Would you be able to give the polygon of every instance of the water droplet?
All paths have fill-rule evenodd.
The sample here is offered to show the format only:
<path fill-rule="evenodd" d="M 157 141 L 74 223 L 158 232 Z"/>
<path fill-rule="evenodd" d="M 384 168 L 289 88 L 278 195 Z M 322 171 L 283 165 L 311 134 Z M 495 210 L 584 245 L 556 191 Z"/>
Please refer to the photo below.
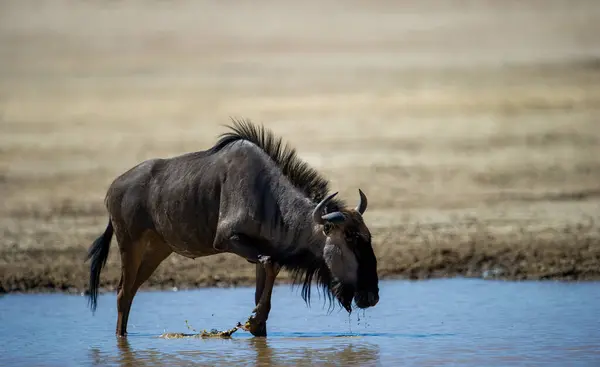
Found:
<path fill-rule="evenodd" d="M 351 321 L 351 315 L 349 312 L 348 317 L 349 333 L 352 334 Z"/>

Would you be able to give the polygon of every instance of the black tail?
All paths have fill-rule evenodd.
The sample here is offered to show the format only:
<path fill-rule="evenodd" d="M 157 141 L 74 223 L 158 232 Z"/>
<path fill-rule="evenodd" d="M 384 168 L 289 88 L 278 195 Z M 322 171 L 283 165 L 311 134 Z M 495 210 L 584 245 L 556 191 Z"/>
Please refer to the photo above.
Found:
<path fill-rule="evenodd" d="M 95 312 L 97 304 L 97 300 L 100 277 L 101 270 L 106 264 L 109 253 L 110 245 L 113 234 L 113 227 L 111 221 L 109 220 L 108 226 L 102 235 L 95 240 L 88 250 L 86 261 L 91 258 L 89 288 L 89 303 L 93 313 Z"/>

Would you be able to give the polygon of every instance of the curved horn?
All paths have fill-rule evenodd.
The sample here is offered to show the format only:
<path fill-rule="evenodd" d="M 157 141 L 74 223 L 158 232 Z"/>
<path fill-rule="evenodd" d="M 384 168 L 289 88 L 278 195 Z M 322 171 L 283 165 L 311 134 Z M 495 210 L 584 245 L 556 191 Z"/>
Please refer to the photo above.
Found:
<path fill-rule="evenodd" d="M 313 211 L 313 219 L 316 223 L 320 224 L 324 224 L 326 222 L 325 221 L 322 217 L 322 212 L 328 202 L 339 193 L 335 192 L 322 200 L 315 208 Z"/>
<path fill-rule="evenodd" d="M 343 213 L 337 211 L 335 212 L 329 213 L 323 216 L 322 217 L 323 220 L 327 222 L 336 223 L 342 223 L 345 221 L 345 217 Z"/>
<path fill-rule="evenodd" d="M 360 200 L 358 206 L 354 209 L 357 211 L 362 215 L 366 210 L 367 209 L 368 201 L 366 195 L 361 191 L 363 190 L 359 189 Z"/>

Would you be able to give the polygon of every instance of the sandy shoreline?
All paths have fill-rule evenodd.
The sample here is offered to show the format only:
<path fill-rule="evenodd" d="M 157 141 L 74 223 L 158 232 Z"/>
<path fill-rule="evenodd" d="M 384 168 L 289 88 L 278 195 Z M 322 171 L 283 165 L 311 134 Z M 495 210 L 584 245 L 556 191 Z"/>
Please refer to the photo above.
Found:
<path fill-rule="evenodd" d="M 437 223 L 376 230 L 374 247 L 378 260 L 380 279 L 405 279 L 418 280 L 445 277 L 468 277 L 505 280 L 550 280 L 575 281 L 600 280 L 600 229 L 591 218 L 584 222 L 572 225 L 533 229 L 524 227 L 516 230 L 505 231 L 475 220 L 470 223 Z M 86 249 L 83 245 L 60 249 L 46 250 L 34 249 L 26 250 L 0 251 L 0 255 L 4 265 L 0 274 L 0 291 L 4 293 L 23 292 L 57 292 L 80 293 L 86 290 L 89 264 L 82 264 Z M 232 255 L 221 255 L 193 260 L 173 255 L 165 261 L 143 288 L 148 289 L 178 290 L 202 287 L 254 286 L 254 266 Z M 101 287 L 102 291 L 113 291 L 118 283 L 120 272 L 117 243 L 113 242 L 110 258 L 103 272 Z M 282 272 L 277 282 L 286 285 L 290 280 L 286 272 Z"/>

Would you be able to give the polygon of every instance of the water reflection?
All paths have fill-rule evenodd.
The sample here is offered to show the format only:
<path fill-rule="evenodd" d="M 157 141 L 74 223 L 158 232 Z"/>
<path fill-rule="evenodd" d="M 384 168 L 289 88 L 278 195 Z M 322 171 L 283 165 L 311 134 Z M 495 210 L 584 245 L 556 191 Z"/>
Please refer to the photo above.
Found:
<path fill-rule="evenodd" d="M 315 342 L 321 345 L 330 345 L 326 347 L 307 346 L 298 348 L 298 344 L 303 344 L 299 337 L 292 340 L 294 345 L 290 348 L 280 348 L 272 345 L 280 345 L 280 340 L 269 340 L 264 338 L 248 339 L 249 344 L 255 352 L 255 366 L 289 365 L 302 366 L 318 365 L 345 366 L 368 366 L 377 365 L 379 358 L 379 346 L 366 343 L 362 343 L 357 340 L 349 341 L 342 343 L 335 343 L 330 339 L 321 339 Z"/>
<path fill-rule="evenodd" d="M 181 347 L 190 347 L 194 349 L 169 352 L 163 352 L 153 348 L 141 350 L 133 349 L 128 339 L 116 339 L 117 353 L 104 352 L 98 348 L 92 348 L 90 355 L 90 361 L 93 366 L 100 366 L 113 365 L 121 367 L 140 366 L 151 366 L 226 365 L 276 366 L 281 365 L 310 366 L 314 365 L 327 366 L 373 366 L 379 364 L 379 346 L 356 339 L 351 340 L 338 338 L 284 338 L 278 339 L 256 338 L 247 339 L 213 340 L 194 339 L 191 345 L 187 343 Z M 231 348 L 223 348 L 223 343 L 231 343 Z M 180 339 L 168 341 L 175 343 L 183 341 Z M 303 344 L 300 339 L 306 339 Z"/>
<path fill-rule="evenodd" d="M 109 352 L 104 352 L 98 348 L 92 348 L 90 354 L 91 364 L 94 366 L 99 366 L 114 365 L 123 367 L 138 366 L 159 366 L 173 363 L 168 353 L 162 353 L 153 349 L 138 351 L 133 350 L 128 340 L 123 338 L 117 338 L 116 343 L 118 351 L 117 356 Z"/>

